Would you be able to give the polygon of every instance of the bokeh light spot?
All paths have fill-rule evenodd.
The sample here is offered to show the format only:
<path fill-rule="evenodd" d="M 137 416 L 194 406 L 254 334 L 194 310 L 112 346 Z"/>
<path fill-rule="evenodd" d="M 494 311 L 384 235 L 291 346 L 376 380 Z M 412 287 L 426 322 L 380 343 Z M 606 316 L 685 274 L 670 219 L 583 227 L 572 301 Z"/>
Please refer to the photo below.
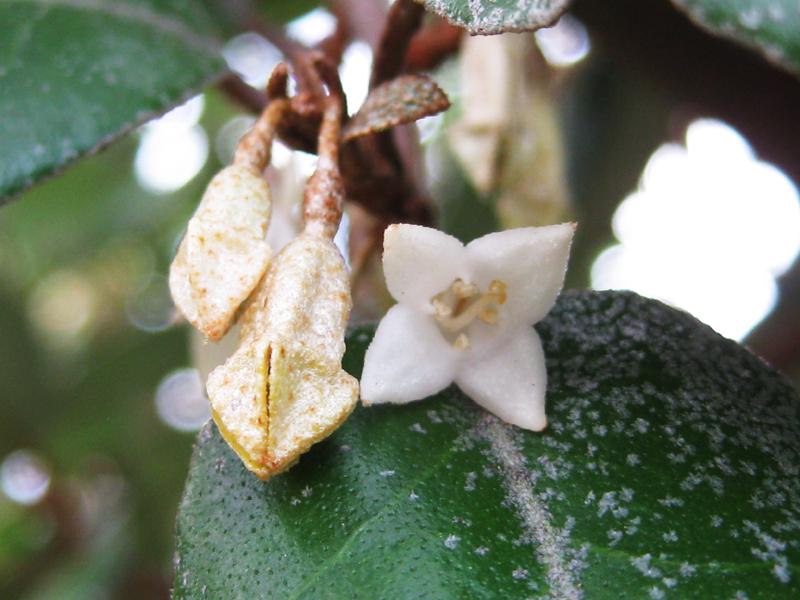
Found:
<path fill-rule="evenodd" d="M 288 35 L 307 46 L 313 46 L 323 41 L 324 39 L 333 34 L 336 28 L 336 19 L 333 14 L 323 8 L 317 8 L 289 22 L 286 28 Z"/>
<path fill-rule="evenodd" d="M 175 371 L 169 374 L 160 382 L 155 395 L 155 405 L 158 416 L 165 424 L 176 430 L 185 432 L 196 431 L 202 427 L 210 416 L 209 406 L 204 391 L 204 385 L 197 370 L 189 368 Z"/>
<path fill-rule="evenodd" d="M 30 321 L 47 344 L 56 347 L 71 346 L 80 342 L 82 336 L 91 326 L 97 313 L 99 300 L 98 295 L 90 279 L 75 271 L 67 270 L 59 270 L 46 275 L 34 288 L 28 301 L 28 313 Z"/>
<path fill-rule="evenodd" d="M 777 278 L 791 266 L 800 251 L 800 199 L 796 188 L 779 169 L 755 158 L 749 144 L 735 129 L 718 120 L 702 119 L 692 123 L 687 130 L 686 145 L 664 144 L 652 155 L 645 168 L 639 188 L 622 202 L 613 217 L 612 228 L 620 243 L 601 253 L 592 267 L 592 286 L 598 289 L 629 289 L 685 309 L 727 337 L 740 340 L 772 310 L 777 299 Z"/>
<path fill-rule="evenodd" d="M 35 454 L 28 450 L 17 450 L 8 455 L 0 465 L 0 488 L 7 497 L 17 503 L 24 505 L 33 505 L 40 501 L 48 491 L 50 483 L 50 476 L 47 468 L 42 460 Z"/>
<path fill-rule="evenodd" d="M 249 32 L 237 36 L 228 41 L 223 48 L 222 53 L 229 67 L 235 72 L 248 84 L 256 88 L 263 88 L 267 82 L 270 75 L 275 66 L 282 60 L 282 54 L 277 48 L 263 37 L 255 33 Z"/>
<path fill-rule="evenodd" d="M 581 21 L 567 13 L 559 19 L 556 24 L 550 27 L 541 29 L 535 32 L 536 40 L 539 47 L 548 63 L 556 67 L 569 67 L 583 60 L 589 52 L 591 47 L 589 36 L 586 28 Z"/>
<path fill-rule="evenodd" d="M 352 115 L 360 108 L 368 94 L 370 73 L 372 65 L 372 51 L 368 44 L 362 41 L 357 41 L 350 44 L 344 52 L 339 70 L 340 77 L 348 104 L 348 112 Z"/>
<path fill-rule="evenodd" d="M 197 124 L 203 109 L 203 96 L 197 96 L 185 104 L 174 109 L 160 118 L 150 122 L 141 129 L 141 137 L 134 161 L 134 169 L 137 180 L 143 188 L 154 194 L 166 194 L 180 189 L 199 173 L 208 158 L 208 139 L 204 129 Z"/>
<path fill-rule="evenodd" d="M 176 311 L 170 292 L 167 279 L 163 276 L 154 274 L 147 285 L 136 294 L 127 300 L 125 307 L 126 314 L 131 324 L 140 330 L 152 333 L 163 331 L 175 323 Z"/>

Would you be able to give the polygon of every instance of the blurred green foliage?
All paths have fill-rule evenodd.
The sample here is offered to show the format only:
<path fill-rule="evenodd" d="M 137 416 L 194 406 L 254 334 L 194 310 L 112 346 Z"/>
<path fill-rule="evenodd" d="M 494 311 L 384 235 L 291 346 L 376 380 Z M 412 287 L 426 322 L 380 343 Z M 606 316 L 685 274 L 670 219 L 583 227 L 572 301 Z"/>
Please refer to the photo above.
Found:
<path fill-rule="evenodd" d="M 144 191 L 135 180 L 132 164 L 139 136 L 131 133 L 107 151 L 81 162 L 62 176 L 35 187 L 0 213 L 0 380 L 4 396 L 0 416 L 0 457 L 20 448 L 31 449 L 46 461 L 52 476 L 50 493 L 38 507 L 27 510 L 0 499 L 0 597 L 81 598 L 121 594 L 126 581 L 134 576 L 164 580 L 169 574 L 174 514 L 187 467 L 193 435 L 173 431 L 158 419 L 153 399 L 159 381 L 172 370 L 188 365 L 185 327 L 176 325 L 154 333 L 137 329 L 128 317 L 149 288 L 166 291 L 164 280 L 176 243 L 209 177 L 220 167 L 213 150 L 214 132 L 237 111 L 214 93 L 209 93 L 202 122 L 212 141 L 209 158 L 202 172 L 176 193 L 158 196 Z M 66 332 L 42 319 L 37 303 L 49 308 L 61 293 L 68 302 L 74 287 L 89 297 L 88 316 L 77 313 L 86 302 L 63 308 Z M 110 482 L 124 490 L 116 495 L 97 490 Z M 70 319 L 86 321 L 77 331 L 69 326 Z"/>

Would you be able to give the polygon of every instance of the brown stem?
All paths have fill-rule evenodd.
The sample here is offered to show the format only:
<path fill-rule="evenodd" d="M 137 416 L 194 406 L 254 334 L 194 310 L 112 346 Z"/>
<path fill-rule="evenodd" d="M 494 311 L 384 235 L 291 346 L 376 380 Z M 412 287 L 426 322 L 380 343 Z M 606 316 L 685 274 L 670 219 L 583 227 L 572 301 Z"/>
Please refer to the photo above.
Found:
<path fill-rule="evenodd" d="M 313 66 L 312 60 L 308 55 L 311 50 L 301 43 L 286 36 L 281 28 L 276 27 L 265 21 L 252 0 L 227 0 L 225 8 L 242 30 L 255 32 L 261 35 L 276 47 L 291 63 L 298 88 L 298 97 L 319 100 L 323 97 L 323 90 L 322 83 L 316 70 Z M 306 100 L 304 105 L 313 104 L 313 100 Z"/>
<path fill-rule="evenodd" d="M 334 11 L 336 18 L 336 27 L 333 33 L 317 44 L 317 49 L 322 52 L 327 59 L 333 64 L 338 66 L 341 62 L 344 51 L 351 40 L 351 28 L 349 24 L 350 16 L 346 11 Z"/>
<path fill-rule="evenodd" d="M 250 131 L 242 137 L 235 151 L 233 162 L 236 165 L 245 167 L 259 174 L 266 168 L 270 161 L 272 142 L 276 134 L 278 125 L 289 108 L 289 103 L 287 99 L 280 98 L 271 101 L 264 110 Z"/>
<path fill-rule="evenodd" d="M 328 94 L 339 98 L 342 106 L 342 116 L 347 115 L 347 107 L 346 96 L 338 72 L 337 65 L 326 56 L 320 52 L 315 52 L 311 57 L 313 65 L 318 72 L 322 81 L 328 89 Z"/>
<path fill-rule="evenodd" d="M 318 141 L 318 162 L 316 170 L 307 183 L 303 203 L 305 227 L 305 233 L 327 239 L 333 239 L 338 228 L 341 219 L 344 196 L 344 185 L 339 169 L 339 148 L 343 107 L 342 99 L 334 94 L 326 98 L 324 111 Z"/>
<path fill-rule="evenodd" d="M 405 58 L 405 63 L 403 70 L 407 72 L 430 70 L 436 67 L 447 58 L 458 51 L 463 38 L 464 30 L 441 19 L 430 26 L 423 27 L 411 40 Z"/>
<path fill-rule="evenodd" d="M 424 7 L 419 3 L 412 0 L 397 0 L 390 9 L 382 33 L 375 51 L 370 85 L 371 89 L 393 78 L 401 73 L 405 61 L 406 51 L 412 38 L 420 27 L 424 13 Z"/>
<path fill-rule="evenodd" d="M 267 102 L 268 96 L 263 92 L 250 86 L 234 73 L 230 73 L 221 79 L 219 83 L 219 88 L 231 99 L 242 107 L 249 111 L 257 114 L 262 111 Z"/>
<path fill-rule="evenodd" d="M 383 220 L 423 223 L 430 223 L 430 208 L 419 173 L 419 148 L 408 130 L 399 136 L 406 142 L 398 147 L 391 134 L 372 136 L 347 144 L 342 150 L 341 169 L 348 198 L 362 205 Z M 247 0 L 235 0 L 237 21 L 245 28 L 256 31 L 267 37 L 290 58 L 298 85 L 298 94 L 289 100 L 290 105 L 277 125 L 277 134 L 289 147 L 310 152 L 315 150 L 324 112 L 328 112 L 325 90 L 339 98 L 340 118 L 347 113 L 335 62 L 335 51 L 332 59 L 320 50 L 309 50 L 263 22 L 260 16 L 247 9 L 253 5 Z M 376 67 L 372 78 L 374 82 L 390 79 L 402 70 L 406 49 L 421 21 L 422 9 L 411 1 L 397 0 L 386 20 L 379 40 L 375 32 L 382 30 L 375 25 L 387 13 L 372 0 L 332 0 L 335 12 L 348 14 L 338 29 L 347 30 L 348 37 L 367 37 L 376 47 Z M 265 97 L 236 78 L 227 78 L 222 88 L 238 102 L 255 111 L 261 110 Z M 278 89 L 271 83 L 266 94 L 267 99 L 285 98 L 285 86 Z M 279 65 L 279 69 L 285 78 L 286 65 Z"/>

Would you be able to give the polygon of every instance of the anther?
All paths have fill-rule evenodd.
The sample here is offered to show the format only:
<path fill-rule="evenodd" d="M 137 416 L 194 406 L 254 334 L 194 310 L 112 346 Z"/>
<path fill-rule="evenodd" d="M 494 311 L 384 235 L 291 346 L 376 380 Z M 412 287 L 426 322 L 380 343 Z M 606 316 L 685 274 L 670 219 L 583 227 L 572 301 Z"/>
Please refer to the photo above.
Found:
<path fill-rule="evenodd" d="M 500 321 L 497 306 L 505 303 L 507 299 L 507 285 L 499 280 L 492 280 L 486 293 L 482 293 L 476 284 L 466 282 L 457 278 L 449 287 L 433 297 L 431 301 L 434 311 L 434 317 L 439 325 L 444 331 L 454 334 L 459 333 L 452 342 L 455 347 L 463 350 L 469 347 L 469 340 L 463 330 L 477 319 L 485 323 L 493 325 Z"/>
<path fill-rule="evenodd" d="M 465 350 L 469 348 L 470 344 L 468 337 L 464 333 L 460 333 L 456 338 L 453 343 L 454 347 L 459 350 Z"/>

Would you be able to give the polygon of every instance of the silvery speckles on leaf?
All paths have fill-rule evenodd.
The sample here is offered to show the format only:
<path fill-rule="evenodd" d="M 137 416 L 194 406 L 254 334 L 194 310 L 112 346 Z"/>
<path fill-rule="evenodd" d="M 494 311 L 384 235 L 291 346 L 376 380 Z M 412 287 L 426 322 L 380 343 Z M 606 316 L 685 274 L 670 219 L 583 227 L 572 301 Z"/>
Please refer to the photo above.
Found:
<path fill-rule="evenodd" d="M 548 313 L 563 284 L 574 226 L 567 224 L 515 229 L 487 235 L 464 246 L 459 240 L 434 229 L 411 225 L 392 225 L 385 231 L 383 263 L 388 289 L 398 304 L 391 308 L 381 322 L 366 354 L 361 386 L 363 404 L 404 403 L 428 397 L 454 382 L 473 400 L 505 421 L 526 429 L 540 431 L 546 427 L 545 401 L 546 373 L 541 341 L 532 326 Z"/>

